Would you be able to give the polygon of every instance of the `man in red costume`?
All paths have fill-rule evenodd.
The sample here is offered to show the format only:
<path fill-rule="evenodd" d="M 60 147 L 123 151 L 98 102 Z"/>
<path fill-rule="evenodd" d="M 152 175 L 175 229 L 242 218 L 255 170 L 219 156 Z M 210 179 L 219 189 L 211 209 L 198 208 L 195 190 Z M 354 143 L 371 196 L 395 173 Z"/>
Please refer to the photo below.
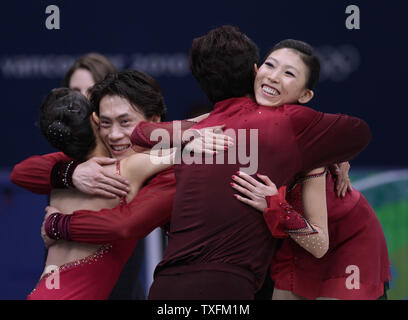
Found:
<path fill-rule="evenodd" d="M 308 233 L 308 222 L 284 204 L 284 186 L 291 182 L 296 174 L 333 163 L 349 160 L 364 149 L 370 139 L 370 132 L 366 123 L 359 119 L 339 114 L 324 114 L 304 106 L 286 104 L 274 107 L 259 106 L 253 99 L 254 75 L 254 64 L 258 64 L 258 49 L 250 39 L 236 28 L 225 26 L 213 30 L 204 36 L 194 40 L 190 53 L 190 65 L 192 72 L 214 107 L 208 118 L 193 126 L 193 129 L 223 125 L 226 132 L 236 137 L 236 150 L 225 155 L 228 159 L 217 163 L 216 155 L 213 162 L 204 159 L 191 164 L 186 161 L 174 166 L 177 185 L 167 247 L 163 259 L 155 269 L 155 279 L 149 293 L 149 299 L 252 299 L 263 283 L 267 270 L 276 248 L 277 239 L 273 238 L 262 216 L 256 214 L 253 207 L 248 206 L 234 198 L 234 189 L 230 188 L 231 177 L 239 171 L 257 171 L 271 178 L 280 190 L 279 194 L 273 197 L 274 209 L 264 212 L 265 218 L 273 221 L 277 231 L 283 230 L 287 232 L 274 232 L 281 237 L 286 237 L 288 232 Z M 133 142 L 144 147 L 153 146 L 158 143 L 151 138 L 154 130 L 172 128 L 166 123 L 156 123 L 140 122 L 132 138 Z M 258 147 L 255 157 L 250 157 L 249 166 L 244 166 L 242 153 L 252 149 L 254 142 Z M 259 134 L 253 138 L 251 133 L 255 128 Z"/>

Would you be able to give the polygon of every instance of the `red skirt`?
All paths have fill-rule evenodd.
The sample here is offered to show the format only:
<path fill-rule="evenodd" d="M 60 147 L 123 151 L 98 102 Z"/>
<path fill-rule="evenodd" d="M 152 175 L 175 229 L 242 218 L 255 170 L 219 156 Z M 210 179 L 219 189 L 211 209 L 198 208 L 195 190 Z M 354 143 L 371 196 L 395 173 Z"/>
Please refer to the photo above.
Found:
<path fill-rule="evenodd" d="M 329 250 L 321 259 L 315 257 L 300 246 L 290 238 L 284 239 L 281 247 L 277 252 L 272 261 L 270 272 L 276 288 L 289 291 L 308 299 L 315 299 L 319 297 L 326 297 L 349 300 L 367 300 L 376 299 L 384 294 L 384 286 L 391 278 L 390 265 L 385 237 L 380 222 L 372 208 L 362 194 L 355 190 L 347 194 L 345 198 L 337 198 L 334 192 L 334 183 L 332 177 L 328 174 L 327 183 L 327 204 L 328 208 Z"/>

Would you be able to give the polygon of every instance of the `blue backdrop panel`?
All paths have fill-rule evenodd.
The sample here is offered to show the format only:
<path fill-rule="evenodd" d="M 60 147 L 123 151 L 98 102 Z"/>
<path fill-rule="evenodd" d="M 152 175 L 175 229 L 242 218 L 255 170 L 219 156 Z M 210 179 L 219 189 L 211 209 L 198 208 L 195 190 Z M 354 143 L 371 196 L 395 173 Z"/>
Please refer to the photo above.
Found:
<path fill-rule="evenodd" d="M 75 58 L 90 51 L 96 51 L 109 56 L 119 69 L 136 68 L 147 72 L 157 78 L 162 87 L 169 111 L 169 120 L 183 118 L 194 105 L 209 104 L 188 69 L 188 54 L 192 39 L 205 33 L 212 28 L 225 24 L 237 25 L 251 37 L 259 46 L 263 56 L 274 43 L 285 38 L 294 38 L 304 40 L 315 46 L 322 59 L 322 79 L 310 106 L 326 112 L 342 112 L 361 117 L 370 124 L 374 138 L 365 152 L 355 158 L 355 163 L 361 165 L 388 165 L 405 166 L 408 162 L 408 152 L 400 140 L 406 137 L 405 126 L 407 115 L 406 101 L 401 97 L 405 94 L 407 46 L 404 33 L 407 29 L 406 8 L 405 2 L 399 1 L 376 2 L 370 1 L 352 1 L 360 10 L 360 30 L 350 30 L 346 28 L 346 7 L 352 3 L 348 1 L 212 1 L 82 1 L 17 1 L 5 0 L 0 3 L 0 83 L 3 115 L 0 133 L 4 138 L 2 148 L 8 152 L 0 158 L 0 167 L 9 167 L 31 154 L 45 153 L 51 150 L 35 126 L 41 101 L 51 88 L 59 86 L 64 73 Z M 60 30 L 48 30 L 45 25 L 46 16 L 45 9 L 50 3 L 60 8 Z"/>
<path fill-rule="evenodd" d="M 44 215 L 44 209 L 47 204 L 47 197 L 32 194 L 29 192 L 13 186 L 9 181 L 9 172 L 0 172 L 0 246 L 2 254 L 0 269 L 0 299 L 25 299 L 35 286 L 43 270 L 44 260 L 45 248 L 40 235 L 40 230 Z"/>

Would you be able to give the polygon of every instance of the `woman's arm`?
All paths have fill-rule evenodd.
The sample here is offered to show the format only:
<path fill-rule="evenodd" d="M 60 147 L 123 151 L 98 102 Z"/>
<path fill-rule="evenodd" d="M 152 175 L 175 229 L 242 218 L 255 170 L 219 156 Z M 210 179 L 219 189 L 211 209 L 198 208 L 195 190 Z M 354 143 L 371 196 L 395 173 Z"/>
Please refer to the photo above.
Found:
<path fill-rule="evenodd" d="M 238 184 L 232 183 L 233 188 L 247 196 L 247 198 L 238 195 L 234 195 L 237 199 L 255 208 L 263 213 L 266 222 L 273 236 L 279 238 L 283 238 L 288 235 L 301 246 L 316 257 L 320 258 L 327 252 L 329 243 L 328 238 L 325 178 L 325 169 L 317 169 L 309 173 L 310 175 L 304 181 L 302 187 L 302 202 L 306 217 L 302 217 L 291 205 L 285 201 L 285 189 L 276 190 L 276 186 L 265 176 L 257 175 L 264 183 L 260 182 L 247 175 L 241 173 L 239 177 L 234 176 L 234 181 Z M 323 175 L 320 174 L 324 171 Z"/>
<path fill-rule="evenodd" d="M 151 150 L 150 152 L 142 153 L 135 154 L 121 161 L 121 174 L 126 177 L 127 177 L 131 185 L 142 185 L 147 179 L 168 168 L 174 164 L 174 160 L 176 152 L 176 147 L 175 148 L 157 151 Z"/>
<path fill-rule="evenodd" d="M 311 228 L 318 232 L 306 236 L 298 233 L 290 234 L 291 238 L 298 243 L 298 244 L 317 258 L 323 257 L 326 253 L 329 247 L 328 223 L 327 216 L 326 193 L 326 174 L 321 175 L 322 172 L 326 173 L 325 168 L 321 168 L 310 171 L 301 185 L 301 197 L 305 219 L 307 220 Z"/>

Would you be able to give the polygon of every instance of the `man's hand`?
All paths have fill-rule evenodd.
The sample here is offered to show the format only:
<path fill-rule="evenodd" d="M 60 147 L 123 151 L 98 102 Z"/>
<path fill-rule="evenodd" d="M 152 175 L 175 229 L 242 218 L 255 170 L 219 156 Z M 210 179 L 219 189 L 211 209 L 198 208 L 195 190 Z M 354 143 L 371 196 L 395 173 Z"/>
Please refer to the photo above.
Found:
<path fill-rule="evenodd" d="M 343 198 L 348 190 L 350 193 L 353 189 L 352 188 L 351 182 L 349 178 L 349 172 L 350 166 L 349 162 L 344 162 L 330 166 L 330 170 L 332 174 L 336 176 L 336 192 L 338 197 L 342 196 Z"/>
<path fill-rule="evenodd" d="M 53 207 L 47 206 L 45 210 L 46 210 L 46 214 L 43 221 L 41 228 L 41 235 L 45 245 L 47 249 L 55 243 L 57 241 L 48 237 L 45 231 L 45 223 L 47 219 L 50 215 L 54 213 L 59 212 L 59 210 Z"/>
<path fill-rule="evenodd" d="M 126 196 L 130 189 L 129 186 L 129 182 L 124 178 L 117 174 L 113 174 L 102 166 L 105 165 L 114 164 L 117 160 L 112 158 L 102 157 L 95 157 L 77 166 L 73 174 L 72 179 L 74 185 L 76 189 L 86 194 L 111 198 L 122 197 Z"/>

